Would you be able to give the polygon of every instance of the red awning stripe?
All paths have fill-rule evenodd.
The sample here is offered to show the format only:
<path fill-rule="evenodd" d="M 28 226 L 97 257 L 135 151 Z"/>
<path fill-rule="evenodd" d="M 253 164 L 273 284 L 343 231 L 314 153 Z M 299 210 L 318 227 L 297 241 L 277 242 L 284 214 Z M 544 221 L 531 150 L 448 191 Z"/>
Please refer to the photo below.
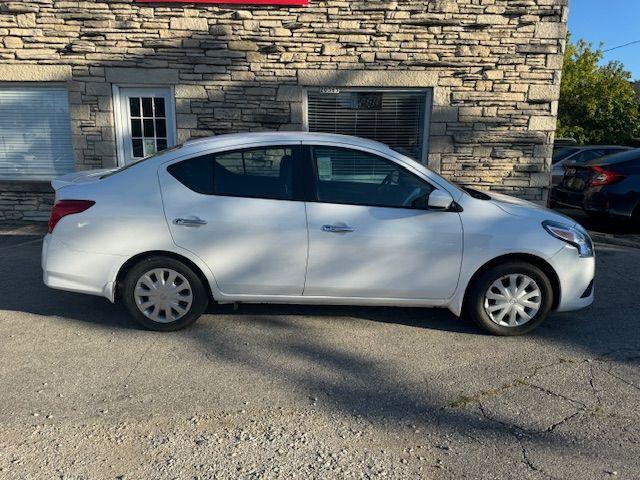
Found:
<path fill-rule="evenodd" d="M 308 0 L 135 0 L 135 3 L 174 3 L 207 4 L 235 4 L 258 5 L 284 5 L 305 6 L 309 4 Z"/>

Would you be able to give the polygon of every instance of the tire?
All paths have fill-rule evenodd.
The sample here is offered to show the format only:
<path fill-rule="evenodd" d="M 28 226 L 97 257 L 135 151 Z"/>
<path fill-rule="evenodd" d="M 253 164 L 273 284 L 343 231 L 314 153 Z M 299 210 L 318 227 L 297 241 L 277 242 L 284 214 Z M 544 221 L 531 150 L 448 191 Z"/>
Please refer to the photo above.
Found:
<path fill-rule="evenodd" d="M 545 321 L 553 304 L 553 290 L 550 281 L 543 271 L 531 264 L 521 261 L 511 261 L 496 266 L 484 272 L 475 280 L 469 289 L 465 304 L 465 311 L 477 325 L 492 334 L 502 336 L 514 336 L 527 334 L 535 329 Z M 510 290 L 515 283 L 517 294 L 518 288 L 527 283 L 527 279 L 533 281 L 524 290 L 521 301 L 514 300 L 512 305 L 511 297 L 503 295 L 496 285 L 502 278 L 502 285 L 510 294 L 515 293 Z M 510 322 L 514 309 L 516 313 L 516 321 L 509 325 L 503 325 Z M 500 318 L 501 314 L 506 309 L 504 317 Z M 538 305 L 538 308 L 529 308 L 533 305 Z M 503 305 L 507 306 L 502 309 L 498 308 Z M 527 321 L 525 315 L 531 318 Z M 488 312 L 493 309 L 493 313 Z"/>
<path fill-rule="evenodd" d="M 122 299 L 125 306 L 134 319 L 147 329 L 164 332 L 181 330 L 195 323 L 207 308 L 209 301 L 208 291 L 199 277 L 191 268 L 178 260 L 168 257 L 156 256 L 142 260 L 130 269 L 124 278 Z M 140 292 L 150 292 L 149 296 L 140 295 Z M 147 309 L 143 307 L 152 304 Z"/>
<path fill-rule="evenodd" d="M 640 204 L 634 208 L 634 209 L 632 213 L 631 220 L 631 224 L 636 227 L 640 227 Z"/>

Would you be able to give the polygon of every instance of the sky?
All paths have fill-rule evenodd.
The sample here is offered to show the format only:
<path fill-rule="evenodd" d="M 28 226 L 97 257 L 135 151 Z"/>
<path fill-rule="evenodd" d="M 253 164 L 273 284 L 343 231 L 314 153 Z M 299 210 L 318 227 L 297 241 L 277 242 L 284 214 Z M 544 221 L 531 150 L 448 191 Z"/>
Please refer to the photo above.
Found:
<path fill-rule="evenodd" d="M 613 48 L 631 42 L 640 40 L 640 0 L 570 0 L 569 27 L 573 42 L 581 38 L 593 43 L 597 47 L 600 43 L 604 43 L 604 49 Z M 615 60 L 621 61 L 625 66 L 626 70 L 631 71 L 634 80 L 640 80 L 640 43 L 639 43 L 605 53 L 605 61 Z"/>

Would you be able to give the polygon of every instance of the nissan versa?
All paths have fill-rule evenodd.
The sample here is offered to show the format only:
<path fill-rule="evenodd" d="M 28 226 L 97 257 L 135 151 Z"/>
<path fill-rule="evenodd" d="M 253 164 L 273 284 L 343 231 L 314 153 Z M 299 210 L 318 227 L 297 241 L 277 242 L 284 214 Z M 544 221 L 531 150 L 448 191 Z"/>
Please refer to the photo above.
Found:
<path fill-rule="evenodd" d="M 339 135 L 300 133 L 250 133 L 194 140 L 120 169 L 72 173 L 51 182 L 57 193 L 42 254 L 44 281 L 48 287 L 103 296 L 113 302 L 120 301 L 143 326 L 168 332 L 193 324 L 211 303 L 290 303 L 446 307 L 457 315 L 465 314 L 494 335 L 524 335 L 540 325 L 551 311 L 571 311 L 592 304 L 595 263 L 593 244 L 587 232 L 572 220 L 536 205 L 503 195 L 459 188 L 414 161 L 377 142 Z"/>

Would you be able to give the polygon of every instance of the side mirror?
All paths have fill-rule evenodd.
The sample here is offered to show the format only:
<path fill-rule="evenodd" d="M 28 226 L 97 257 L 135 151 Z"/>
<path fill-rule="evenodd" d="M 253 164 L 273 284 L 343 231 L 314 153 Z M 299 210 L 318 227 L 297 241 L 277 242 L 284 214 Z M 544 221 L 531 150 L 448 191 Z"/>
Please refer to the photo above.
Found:
<path fill-rule="evenodd" d="M 437 189 L 432 191 L 428 197 L 427 205 L 429 209 L 440 210 L 446 210 L 450 208 L 453 203 L 453 198 L 447 192 Z"/>

